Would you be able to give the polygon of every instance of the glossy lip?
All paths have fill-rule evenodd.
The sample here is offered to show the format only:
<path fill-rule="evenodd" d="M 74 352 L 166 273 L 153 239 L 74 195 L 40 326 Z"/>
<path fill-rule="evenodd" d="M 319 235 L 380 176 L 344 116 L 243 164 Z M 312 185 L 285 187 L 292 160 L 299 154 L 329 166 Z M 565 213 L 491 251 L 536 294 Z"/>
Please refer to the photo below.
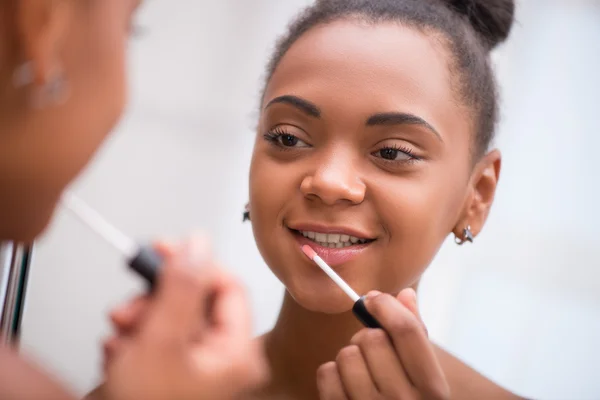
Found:
<path fill-rule="evenodd" d="M 328 226 L 319 224 L 300 223 L 296 224 L 289 224 L 288 228 L 295 231 L 314 232 L 329 234 L 342 234 L 356 237 L 360 239 L 375 240 L 376 238 L 375 236 L 363 231 L 355 229 L 355 228 L 339 226 Z"/>
<path fill-rule="evenodd" d="M 334 267 L 339 266 L 352 260 L 363 254 L 374 243 L 373 241 L 363 244 L 354 244 L 354 245 L 342 248 L 334 248 L 324 247 L 306 237 L 301 234 L 290 229 L 290 232 L 298 243 L 298 250 L 303 258 L 308 261 L 313 265 L 318 268 L 318 266 L 308 259 L 301 249 L 303 245 L 309 245 L 329 266 Z M 331 232 L 335 234 L 339 232 Z"/>

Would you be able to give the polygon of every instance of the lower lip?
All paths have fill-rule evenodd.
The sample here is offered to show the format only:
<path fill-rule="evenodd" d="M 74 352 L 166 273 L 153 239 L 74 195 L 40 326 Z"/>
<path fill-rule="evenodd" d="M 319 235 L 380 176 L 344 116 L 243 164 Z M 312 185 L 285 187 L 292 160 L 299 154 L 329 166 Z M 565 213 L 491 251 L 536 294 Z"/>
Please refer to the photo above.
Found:
<path fill-rule="evenodd" d="M 362 244 L 356 244 L 342 248 L 334 248 L 324 247 L 294 231 L 291 231 L 299 245 L 299 250 L 304 245 L 309 245 L 329 266 L 337 266 L 351 261 L 365 252 L 367 249 L 373 242 Z"/>

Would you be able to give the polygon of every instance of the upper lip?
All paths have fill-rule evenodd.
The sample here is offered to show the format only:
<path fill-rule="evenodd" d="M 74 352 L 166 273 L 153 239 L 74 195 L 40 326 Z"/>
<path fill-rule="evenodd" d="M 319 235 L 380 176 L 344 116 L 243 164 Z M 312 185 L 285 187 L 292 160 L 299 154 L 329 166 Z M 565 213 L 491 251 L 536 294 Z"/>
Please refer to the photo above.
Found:
<path fill-rule="evenodd" d="M 377 237 L 362 230 L 351 227 L 349 227 L 338 225 L 326 225 L 315 223 L 288 223 L 288 228 L 298 231 L 311 232 L 325 233 L 330 234 L 342 234 L 356 237 L 360 239 L 366 239 L 373 240 Z"/>

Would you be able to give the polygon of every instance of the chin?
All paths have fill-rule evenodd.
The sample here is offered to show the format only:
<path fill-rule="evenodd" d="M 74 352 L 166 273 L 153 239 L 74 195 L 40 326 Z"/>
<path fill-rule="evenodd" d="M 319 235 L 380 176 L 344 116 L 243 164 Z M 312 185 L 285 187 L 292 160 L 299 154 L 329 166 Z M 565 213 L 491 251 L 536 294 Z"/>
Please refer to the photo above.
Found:
<path fill-rule="evenodd" d="M 28 244 L 32 243 L 41 235 L 46 231 L 52 220 L 56 202 L 44 204 L 43 207 L 38 204 L 27 204 L 20 209 L 15 210 L 15 207 L 8 207 L 3 209 L 10 209 L 14 211 L 7 215 L 0 215 L 3 222 L 0 227 L 0 240 L 5 240 Z"/>
<path fill-rule="evenodd" d="M 286 285 L 287 291 L 297 304 L 308 311 L 329 314 L 340 314 L 345 313 L 351 310 L 353 306 L 352 300 L 338 287 L 331 281 L 323 280 L 325 281 L 312 284 Z"/>

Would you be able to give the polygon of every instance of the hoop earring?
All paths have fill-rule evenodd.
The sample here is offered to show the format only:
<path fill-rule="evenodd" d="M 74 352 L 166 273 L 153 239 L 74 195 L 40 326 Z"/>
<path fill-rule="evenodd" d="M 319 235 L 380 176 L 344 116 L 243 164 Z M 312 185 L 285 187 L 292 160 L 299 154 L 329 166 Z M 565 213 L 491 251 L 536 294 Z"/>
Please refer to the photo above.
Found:
<path fill-rule="evenodd" d="M 250 213 L 249 204 L 246 204 L 245 209 L 243 213 L 243 218 L 242 222 L 251 221 L 250 217 Z"/>
<path fill-rule="evenodd" d="M 468 224 L 467 227 L 463 229 L 463 232 L 461 237 L 455 235 L 455 243 L 458 245 L 462 245 L 466 242 L 474 243 L 473 242 L 474 238 L 471 231 L 471 228 Z"/>

